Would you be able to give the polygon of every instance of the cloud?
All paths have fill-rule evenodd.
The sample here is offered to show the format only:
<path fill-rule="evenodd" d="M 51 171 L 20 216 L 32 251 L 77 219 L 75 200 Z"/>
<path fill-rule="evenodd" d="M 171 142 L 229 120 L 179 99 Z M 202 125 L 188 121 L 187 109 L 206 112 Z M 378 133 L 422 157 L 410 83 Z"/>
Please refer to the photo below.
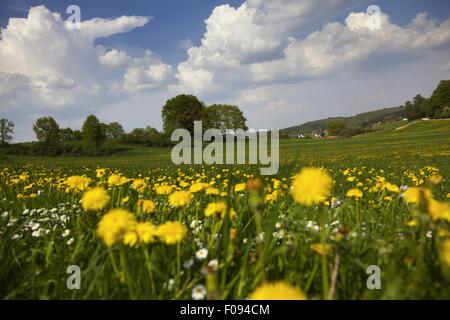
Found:
<path fill-rule="evenodd" d="M 164 63 L 150 51 L 146 51 L 143 57 L 134 59 L 127 69 L 124 78 L 124 88 L 129 91 L 134 92 L 143 90 L 160 88 L 168 84 L 172 79 L 172 67 Z"/>
<path fill-rule="evenodd" d="M 126 51 L 113 49 L 107 51 L 104 47 L 95 44 L 96 39 L 130 31 L 135 28 L 142 27 L 150 21 L 150 17 L 132 16 L 125 16 L 109 19 L 96 18 L 82 22 L 80 30 L 67 28 L 66 23 L 59 13 L 50 12 L 45 6 L 30 7 L 27 18 L 10 18 L 6 29 L 1 30 L 3 38 L 0 47 L 0 112 L 16 121 L 17 129 L 27 125 L 31 127 L 31 121 L 44 114 L 50 114 L 59 119 L 84 117 L 89 113 L 94 113 L 105 105 L 129 99 L 131 92 L 161 88 L 163 84 L 171 78 L 171 66 L 165 64 L 155 55 L 147 53 L 140 57 L 132 57 Z M 18 139 L 31 138 L 29 129 L 27 134 L 18 133 Z"/>
<path fill-rule="evenodd" d="M 216 7 L 206 22 L 206 30 L 200 46 L 191 48 L 187 51 L 189 59 L 178 65 L 177 76 L 183 89 L 200 95 L 214 95 L 246 86 L 250 88 L 258 85 L 283 82 L 300 81 L 317 77 L 329 76 L 352 68 L 365 67 L 371 63 L 375 66 L 424 57 L 431 51 L 440 49 L 450 44 L 450 20 L 439 23 L 428 19 L 425 13 L 419 13 L 410 25 L 403 27 L 393 24 L 386 13 L 379 14 L 381 28 L 376 28 L 373 24 L 374 15 L 364 12 L 351 12 L 343 23 L 333 22 L 325 24 L 320 30 L 312 32 L 303 39 L 294 36 L 295 32 L 300 26 L 305 25 L 344 6 L 344 1 L 297 1 L 279 0 L 275 1 L 249 0 L 237 9 L 226 5 Z"/>
<path fill-rule="evenodd" d="M 91 39 L 96 39 L 104 37 L 108 37 L 115 34 L 125 33 L 130 31 L 138 27 L 141 27 L 147 24 L 151 19 L 150 17 L 136 16 L 120 16 L 122 17 L 111 19 L 96 18 L 82 22 L 80 31 L 87 37 Z"/>
<path fill-rule="evenodd" d="M 114 49 L 113 49 L 102 55 L 99 58 L 100 63 L 107 66 L 114 67 L 123 66 L 127 64 L 128 64 L 131 59 L 131 58 L 125 51 L 121 51 Z"/>

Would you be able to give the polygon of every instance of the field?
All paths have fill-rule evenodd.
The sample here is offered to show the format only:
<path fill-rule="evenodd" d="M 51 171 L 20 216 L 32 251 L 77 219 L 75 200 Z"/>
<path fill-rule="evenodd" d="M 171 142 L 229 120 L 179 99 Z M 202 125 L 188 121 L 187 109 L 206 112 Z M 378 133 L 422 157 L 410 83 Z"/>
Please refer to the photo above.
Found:
<path fill-rule="evenodd" d="M 280 142 L 280 171 L 276 176 L 263 177 L 256 166 L 173 166 L 170 161 L 170 149 L 136 148 L 114 157 L 42 158 L 0 156 L 0 298 L 71 299 L 262 299 L 270 297 L 320 299 L 450 299 L 450 120 L 432 120 L 408 124 L 401 122 L 381 127 L 379 131 L 348 139 L 328 141 L 308 140 L 289 140 Z M 79 267 L 81 289 L 68 289 L 73 279 L 66 269 L 74 264 Z"/>

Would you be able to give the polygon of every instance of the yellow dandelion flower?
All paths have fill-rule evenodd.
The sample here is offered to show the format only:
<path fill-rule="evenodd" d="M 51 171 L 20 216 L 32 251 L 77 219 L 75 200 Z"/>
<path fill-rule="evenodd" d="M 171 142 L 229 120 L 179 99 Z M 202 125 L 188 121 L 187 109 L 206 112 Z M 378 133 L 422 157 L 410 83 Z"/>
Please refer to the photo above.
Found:
<path fill-rule="evenodd" d="M 132 188 L 140 193 L 144 192 L 147 187 L 147 184 L 144 179 L 134 179 L 132 184 Z"/>
<path fill-rule="evenodd" d="M 186 191 L 176 191 L 169 196 L 169 204 L 175 208 L 184 207 L 188 205 L 189 205 L 193 198 L 193 196 L 190 192 Z"/>
<path fill-rule="evenodd" d="M 126 210 L 120 209 L 113 209 L 103 216 L 98 225 L 97 230 L 97 234 L 102 238 L 106 245 L 110 247 L 116 243 L 122 242 L 124 235 L 131 231 L 135 230 L 136 222 L 134 215 Z"/>
<path fill-rule="evenodd" d="M 417 220 L 413 220 L 415 219 L 408 221 L 404 223 L 406 226 L 411 227 L 416 227 L 418 225 Z"/>
<path fill-rule="evenodd" d="M 350 189 L 346 194 L 347 197 L 352 198 L 358 199 L 363 197 L 363 192 L 360 190 L 356 188 L 352 188 L 354 189 Z"/>
<path fill-rule="evenodd" d="M 440 175 L 432 175 L 432 176 L 428 178 L 428 180 L 431 184 L 436 185 L 438 185 L 441 181 L 442 183 L 443 177 Z"/>
<path fill-rule="evenodd" d="M 95 187 L 86 191 L 83 195 L 81 204 L 82 208 L 86 211 L 99 211 L 105 208 L 108 204 L 110 200 L 110 196 L 108 194 L 103 188 L 99 187 Z"/>
<path fill-rule="evenodd" d="M 397 185 L 389 183 L 386 183 L 384 186 L 384 188 L 390 192 L 396 193 L 400 193 L 400 189 Z"/>
<path fill-rule="evenodd" d="M 227 204 L 225 202 L 221 201 L 219 202 L 209 203 L 207 207 L 204 212 L 206 217 L 215 216 L 219 217 L 223 219 L 226 215 L 228 210 Z M 237 218 L 237 215 L 235 211 L 236 210 L 230 209 L 230 219 L 234 220 L 235 219 Z"/>
<path fill-rule="evenodd" d="M 432 199 L 432 194 L 430 190 L 424 188 L 416 187 L 412 187 L 405 191 L 402 195 L 403 198 L 406 203 L 409 203 L 418 204 L 420 200 L 422 197 L 426 200 L 428 200 Z"/>
<path fill-rule="evenodd" d="M 187 230 L 186 226 L 181 223 L 176 221 L 172 222 L 173 221 L 168 221 L 163 224 L 157 228 L 157 230 L 156 235 L 164 242 L 169 245 L 172 245 L 182 241 L 186 236 L 187 232 Z"/>
<path fill-rule="evenodd" d="M 191 185 L 189 189 L 189 192 L 194 193 L 200 192 L 207 188 L 209 188 L 210 185 L 206 183 L 195 183 Z"/>
<path fill-rule="evenodd" d="M 313 244 L 310 246 L 311 250 L 312 250 L 318 254 L 323 256 L 331 253 L 331 246 L 327 244 L 315 243 L 317 244 Z"/>
<path fill-rule="evenodd" d="M 100 169 L 96 169 L 96 174 L 97 178 L 101 178 L 105 175 L 106 171 L 105 169 L 101 168 Z"/>
<path fill-rule="evenodd" d="M 322 204 L 330 195 L 333 182 L 332 178 L 328 174 L 327 172 L 322 169 L 316 168 L 304 168 L 293 179 L 291 192 L 295 201 L 306 206 L 311 206 L 317 204 Z"/>
<path fill-rule="evenodd" d="M 154 242 L 157 235 L 157 229 L 154 225 L 149 222 L 144 222 L 142 223 L 137 223 L 134 230 L 127 232 L 124 236 L 123 243 L 129 246 L 133 247 L 139 244 L 146 244 Z"/>
<path fill-rule="evenodd" d="M 282 281 L 267 283 L 260 286 L 255 291 L 251 293 L 249 298 L 252 300 L 306 300 L 307 298 L 305 294 L 299 289 L 287 283 Z"/>
<path fill-rule="evenodd" d="M 246 190 L 246 183 L 238 183 L 240 184 L 236 184 L 234 187 L 234 191 L 237 192 L 242 192 Z"/>
<path fill-rule="evenodd" d="M 122 177 L 120 175 L 116 174 L 111 174 L 113 175 L 110 175 L 107 182 L 108 182 L 108 185 L 113 186 L 118 186 L 122 185 Z"/>
<path fill-rule="evenodd" d="M 216 188 L 212 187 L 210 187 L 206 189 L 205 192 L 206 195 L 220 195 L 220 190 Z"/>
<path fill-rule="evenodd" d="M 167 195 L 171 194 L 173 190 L 171 186 L 164 185 L 162 186 L 157 186 L 155 190 L 158 195 Z"/>
<path fill-rule="evenodd" d="M 68 178 L 67 178 L 65 182 L 70 191 L 83 191 L 88 188 L 88 187 L 91 182 L 89 178 L 81 176 L 72 176 Z"/>
<path fill-rule="evenodd" d="M 137 201 L 137 205 L 141 213 L 144 213 L 149 214 L 154 212 L 156 208 L 156 207 L 155 203 L 151 200 L 146 200 L 140 199 Z"/>
<path fill-rule="evenodd" d="M 433 199 L 430 199 L 428 203 L 428 212 L 431 217 L 434 221 L 438 220 L 442 220 L 449 221 L 450 223 L 450 205 L 446 203 L 442 203 L 437 201 Z"/>

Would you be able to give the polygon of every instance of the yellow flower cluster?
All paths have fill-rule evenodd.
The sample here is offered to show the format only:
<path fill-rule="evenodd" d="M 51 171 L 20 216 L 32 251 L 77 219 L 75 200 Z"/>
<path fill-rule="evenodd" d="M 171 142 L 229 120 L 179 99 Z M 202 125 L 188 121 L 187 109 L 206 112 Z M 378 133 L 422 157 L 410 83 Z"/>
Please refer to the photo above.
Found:
<path fill-rule="evenodd" d="M 147 244 L 155 241 L 155 237 L 157 237 L 162 241 L 169 245 L 175 244 L 183 240 L 187 233 L 187 228 L 182 223 L 175 221 L 169 221 L 164 223 L 158 227 L 148 222 L 137 223 L 135 216 L 129 211 L 121 209 L 113 209 L 103 216 L 97 227 L 97 234 L 102 238 L 106 245 L 110 247 L 118 243 L 123 243 L 130 246 L 135 246 L 138 244 Z"/>

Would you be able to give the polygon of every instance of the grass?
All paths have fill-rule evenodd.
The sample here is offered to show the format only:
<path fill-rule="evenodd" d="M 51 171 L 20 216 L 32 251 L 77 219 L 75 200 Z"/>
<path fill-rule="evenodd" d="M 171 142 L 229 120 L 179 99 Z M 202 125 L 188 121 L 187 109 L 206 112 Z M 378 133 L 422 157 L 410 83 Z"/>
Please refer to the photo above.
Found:
<path fill-rule="evenodd" d="M 302 291 L 311 299 L 391 299 L 450 298 L 450 276 L 443 249 L 449 238 L 449 222 L 444 219 L 434 221 L 429 198 L 421 198 L 419 206 L 405 204 L 400 193 L 390 191 L 383 187 L 386 181 L 396 185 L 413 187 L 419 184 L 431 190 L 436 200 L 445 204 L 450 188 L 450 121 L 423 121 L 400 130 L 394 125 L 356 138 L 330 141 L 298 140 L 282 141 L 280 145 L 281 172 L 275 177 L 259 177 L 256 166 L 190 166 L 174 167 L 170 162 L 170 149 L 136 148 L 114 157 L 45 158 L 3 157 L 0 170 L 0 297 L 4 299 L 30 298 L 53 299 L 190 299 L 194 291 L 206 288 L 206 299 L 244 299 L 265 282 L 284 281 Z M 157 238 L 153 243 L 132 247 L 120 243 L 108 248 L 95 231 L 99 222 L 112 207 L 120 207 L 134 213 L 137 220 L 159 226 L 168 221 L 180 221 L 188 227 L 187 236 L 180 242 L 172 246 Z M 295 203 L 289 192 L 292 177 L 301 167 L 325 167 L 334 182 L 327 204 L 310 207 Z M 66 190 L 65 179 L 76 174 L 90 176 L 92 184 L 108 188 L 110 200 L 106 208 L 97 212 L 84 212 L 79 203 L 83 193 Z M 169 204 L 167 195 L 156 194 L 156 186 L 164 184 L 186 189 L 197 181 L 205 182 L 218 189 L 221 195 L 209 195 L 202 191 L 195 193 L 189 206 L 176 209 Z M 237 212 L 237 219 L 206 217 L 204 212 L 209 203 L 222 201 Z M 105 180 L 115 172 L 130 179 L 145 178 L 148 186 L 140 192 L 132 188 L 132 180 L 121 186 L 110 187 Z M 69 275 L 65 272 L 69 265 L 79 265 L 81 272 L 81 290 L 69 290 L 65 284 Z M 370 265 L 377 265 L 381 268 L 382 290 L 369 290 L 366 285 L 369 276 L 366 272 Z M 233 187 L 253 177 L 261 178 L 262 188 L 257 191 L 235 191 Z M 138 199 L 152 199 L 156 205 L 156 212 L 149 214 L 139 213 Z M 364 194 L 360 201 L 345 196 L 351 188 L 359 188 Z M 207 259 L 198 259 L 195 254 L 201 249 L 208 249 Z M 266 199 L 275 190 L 280 190 L 273 204 Z M 105 176 L 97 177 L 95 168 L 107 168 Z M 441 175 L 444 179 L 435 185 L 428 180 Z M 318 245 L 327 249 L 325 254 L 312 249 Z"/>

